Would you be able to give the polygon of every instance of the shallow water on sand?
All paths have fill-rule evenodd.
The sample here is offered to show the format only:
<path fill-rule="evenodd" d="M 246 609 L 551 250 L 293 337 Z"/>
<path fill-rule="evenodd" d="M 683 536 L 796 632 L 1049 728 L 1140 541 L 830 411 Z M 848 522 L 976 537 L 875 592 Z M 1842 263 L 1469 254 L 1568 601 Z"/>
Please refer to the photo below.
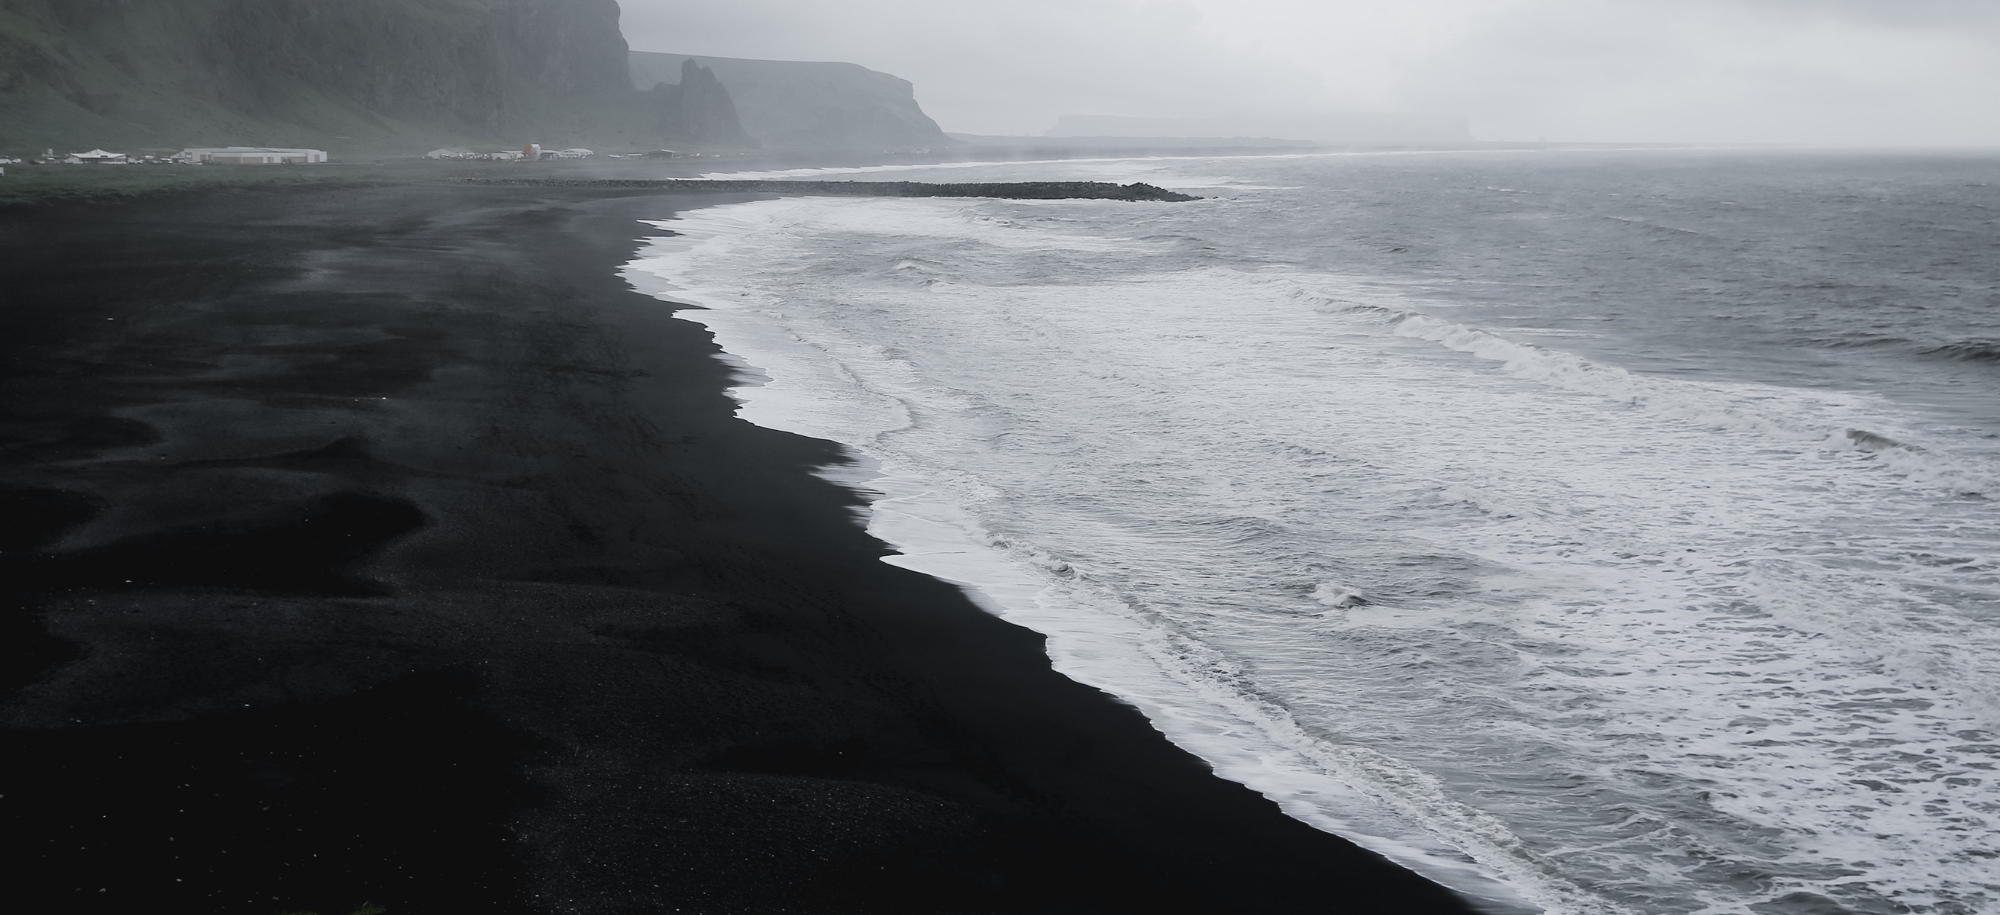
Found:
<path fill-rule="evenodd" d="M 893 561 L 967 584 L 995 611 L 1046 634 L 1060 669 L 1139 705 L 1168 736 L 1308 822 L 1357 839 L 1505 911 L 1675 913 L 1988 912 L 2000 909 L 2000 378 L 2000 158 L 1605 151 L 1096 161 L 894 170 L 894 180 L 1142 180 L 1209 196 L 1196 204 L 801 198 L 687 213 L 628 268 L 635 283 L 686 303 L 741 365 L 746 419 L 847 444 L 863 462 L 835 472 L 876 495 L 870 527 L 904 553 Z"/>

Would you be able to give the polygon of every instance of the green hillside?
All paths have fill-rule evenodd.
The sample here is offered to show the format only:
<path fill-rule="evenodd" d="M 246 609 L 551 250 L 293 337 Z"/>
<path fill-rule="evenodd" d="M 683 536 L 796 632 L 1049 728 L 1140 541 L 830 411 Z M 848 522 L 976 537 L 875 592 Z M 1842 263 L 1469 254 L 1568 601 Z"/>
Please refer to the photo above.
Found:
<path fill-rule="evenodd" d="M 0 0 L 0 152 L 17 153 L 107 147 L 126 151 L 204 145 L 311 146 L 341 153 L 415 152 L 450 144 L 643 146 L 692 139 L 669 130 L 688 121 L 662 109 L 668 100 L 632 89 L 615 0 L 20 0 Z M 710 144 L 730 133 L 708 131 Z M 727 106 L 703 99 L 704 111 Z"/>

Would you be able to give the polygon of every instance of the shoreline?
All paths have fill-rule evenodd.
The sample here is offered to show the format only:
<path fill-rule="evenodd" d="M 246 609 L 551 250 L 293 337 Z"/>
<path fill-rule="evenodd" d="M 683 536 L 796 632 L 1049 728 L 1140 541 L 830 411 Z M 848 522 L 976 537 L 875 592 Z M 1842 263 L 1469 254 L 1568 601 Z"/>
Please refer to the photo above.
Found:
<path fill-rule="evenodd" d="M 1481 912 L 1520 914 L 1543 910 L 1499 870 L 1432 833 L 1363 787 L 1388 759 L 1363 764 L 1319 749 L 1287 708 L 1232 694 L 1231 663 L 1178 631 L 1117 613 L 1114 598 L 1063 589 L 1071 585 L 1019 553 L 1021 530 L 1000 535 L 984 526 L 979 512 L 893 447 L 878 441 L 877 411 L 901 403 L 912 425 L 890 436 L 922 428 L 938 404 L 882 391 L 858 380 L 848 389 L 841 381 L 870 375 L 843 355 L 876 339 L 816 335 L 786 319 L 815 309 L 803 303 L 774 316 L 767 298 L 740 300 L 727 271 L 708 270 L 722 285 L 692 284 L 678 273 L 705 243 L 758 232 L 768 217 L 739 214 L 795 205 L 794 198 L 725 204 L 654 223 L 677 234 L 650 240 L 622 272 L 636 287 L 673 306 L 694 305 L 680 316 L 703 326 L 743 374 L 728 394 L 743 405 L 737 415 L 759 427 L 837 442 L 854 461 L 821 474 L 862 494 L 864 529 L 896 551 L 881 561 L 955 584 L 988 613 L 1046 637 L 1045 652 L 1056 671 L 1137 708 L 1174 745 L 1202 760 L 1222 777 L 1255 790 L 1304 823 L 1372 850 L 1467 897 Z M 857 394 L 881 399 L 873 408 L 855 406 Z M 802 231 L 797 222 L 782 219 L 787 236 Z M 809 321 L 807 325 L 825 333 L 825 322 Z"/>
<path fill-rule="evenodd" d="M 177 902 L 219 912 L 335 911 L 370 899 L 396 912 L 485 911 L 1470 911 L 1450 892 L 1300 822 L 1166 742 L 1134 709 L 1052 671 L 1040 636 L 989 616 L 952 585 L 878 561 L 889 551 L 853 521 L 859 497 L 813 472 L 846 459 L 838 447 L 738 421 L 712 337 L 617 276 L 645 239 L 642 220 L 749 195 L 645 195 L 605 188 L 395 186 L 294 188 L 4 211 L 8 308 L 0 495 L 16 508 L 0 558 L 16 608 L 5 621 L 29 646 L 8 664 L 0 802 L 31 844 L 21 868 L 75 912 Z"/>
<path fill-rule="evenodd" d="M 101 166 L 35 165 L 0 178 L 0 213 L 52 206 L 73 206 L 221 193 L 380 188 L 389 186 L 532 187 L 665 193 L 669 192 L 855 196 L 973 196 L 1037 199 L 1081 198 L 1181 202 L 1198 198 L 1140 183 L 1124 185 L 1090 181 L 971 183 L 875 182 L 710 178 L 698 177 L 721 166 L 754 174 L 776 163 L 770 161 L 690 158 L 641 163 L 585 162 L 523 164 L 495 163 L 440 163 L 414 159 L 345 161 L 305 166 L 191 166 L 169 165 Z"/>

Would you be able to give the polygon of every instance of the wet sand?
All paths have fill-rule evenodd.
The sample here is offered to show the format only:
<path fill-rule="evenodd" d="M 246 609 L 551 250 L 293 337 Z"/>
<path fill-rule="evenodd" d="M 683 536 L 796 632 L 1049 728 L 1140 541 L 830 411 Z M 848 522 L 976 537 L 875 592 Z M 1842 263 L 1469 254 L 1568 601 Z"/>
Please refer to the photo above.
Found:
<path fill-rule="evenodd" d="M 1169 744 L 1133 709 L 1050 671 L 1040 637 L 981 612 L 952 586 L 878 562 L 886 549 L 854 524 L 857 499 L 809 470 L 842 458 L 834 446 L 738 422 L 709 335 L 617 278 L 649 219 L 731 198 L 613 188 L 413 186 L 248 188 L 108 203 L 0 209 L 0 702 L 0 818 L 13 838 L 8 895 L 63 912 L 342 913 L 370 900 L 392 913 L 1460 912 L 1456 896 L 1298 821 Z"/>

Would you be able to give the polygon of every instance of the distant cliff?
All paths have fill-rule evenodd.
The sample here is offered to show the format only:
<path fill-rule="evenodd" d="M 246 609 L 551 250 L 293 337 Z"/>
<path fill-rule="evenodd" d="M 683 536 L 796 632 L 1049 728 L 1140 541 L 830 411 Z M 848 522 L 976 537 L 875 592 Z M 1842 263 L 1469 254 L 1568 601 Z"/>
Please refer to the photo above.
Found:
<path fill-rule="evenodd" d="M 691 60 L 713 72 L 732 97 L 746 132 L 768 149 L 909 150 L 957 146 L 918 105 L 911 82 L 850 63 L 767 61 L 633 51 L 630 55 L 631 80 L 639 89 L 678 83 L 684 63 Z"/>
<path fill-rule="evenodd" d="M 310 145 L 336 149 L 386 151 L 449 142 L 646 145 L 697 138 L 666 131 L 694 127 L 707 138 L 730 136 L 735 113 L 705 96 L 704 116 L 726 122 L 719 131 L 703 119 L 660 111 L 663 99 L 633 90 L 615 0 L 0 0 L 0 145 L 7 149 L 104 146 L 168 147 L 211 144 Z"/>
<path fill-rule="evenodd" d="M 683 62 L 679 80 L 675 85 L 656 84 L 651 91 L 655 100 L 654 107 L 659 116 L 658 127 L 663 134 L 713 146 L 748 147 L 756 145 L 743 129 L 738 111 L 729 92 L 712 71 L 689 59 Z"/>

